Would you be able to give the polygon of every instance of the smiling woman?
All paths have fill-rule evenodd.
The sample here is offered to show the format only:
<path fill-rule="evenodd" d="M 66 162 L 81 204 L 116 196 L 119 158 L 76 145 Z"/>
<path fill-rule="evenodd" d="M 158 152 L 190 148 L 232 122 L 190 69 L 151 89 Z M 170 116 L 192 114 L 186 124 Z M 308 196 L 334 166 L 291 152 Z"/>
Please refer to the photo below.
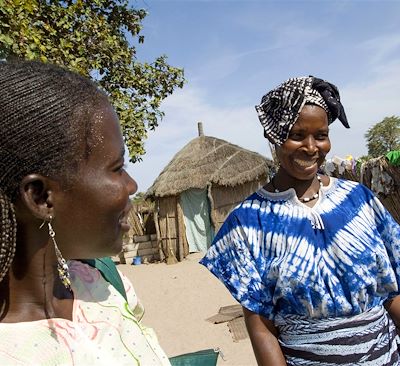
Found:
<path fill-rule="evenodd" d="M 0 339 L 0 365 L 87 365 L 102 364 L 169 365 L 169 361 L 160 347 L 152 331 L 140 323 L 143 310 L 129 281 L 121 275 L 126 298 L 102 277 L 97 269 L 85 264 L 80 260 L 114 255 L 122 250 L 122 235 L 128 231 L 127 217 L 131 206 L 129 197 L 137 191 L 137 185 L 124 169 L 124 144 L 117 116 L 106 95 L 86 78 L 52 65 L 23 61 L 14 63 L 0 62 L 0 68 L 0 197 Z"/>
<path fill-rule="evenodd" d="M 318 171 L 330 149 L 329 124 L 338 118 L 345 127 L 349 127 L 337 88 L 327 82 L 312 76 L 290 79 L 264 96 L 260 105 L 256 107 L 266 137 L 275 147 L 280 166 L 275 176 L 263 187 L 249 197 L 229 215 L 208 252 L 201 262 L 225 284 L 235 298 L 242 304 L 247 327 L 258 363 L 271 366 L 292 365 L 372 365 L 378 366 L 400 365 L 396 324 L 400 325 L 400 299 L 399 295 L 400 273 L 400 228 L 373 193 L 360 184 L 320 175 Z"/>
<path fill-rule="evenodd" d="M 64 248 L 63 253 L 68 258 L 93 258 L 94 252 L 98 258 L 113 255 L 122 251 L 122 235 L 128 228 L 126 222 L 130 207 L 129 196 L 137 190 L 136 182 L 124 171 L 124 147 L 122 135 L 116 114 L 109 102 L 105 100 L 99 106 L 94 116 L 90 149 L 87 159 L 79 165 L 76 173 L 79 178 L 66 190 L 62 190 L 57 198 L 58 207 L 57 216 L 53 219 L 59 238 L 59 245 Z"/>
<path fill-rule="evenodd" d="M 281 145 L 276 145 L 276 154 L 280 164 L 281 168 L 271 183 L 275 185 L 288 188 L 293 185 L 293 178 L 299 181 L 315 180 L 319 167 L 324 161 L 331 147 L 328 131 L 328 120 L 326 112 L 320 107 L 313 105 L 305 105 L 300 113 L 297 121 L 290 131 L 289 135 L 286 141 Z M 319 185 L 310 184 L 311 189 L 319 190 Z"/>

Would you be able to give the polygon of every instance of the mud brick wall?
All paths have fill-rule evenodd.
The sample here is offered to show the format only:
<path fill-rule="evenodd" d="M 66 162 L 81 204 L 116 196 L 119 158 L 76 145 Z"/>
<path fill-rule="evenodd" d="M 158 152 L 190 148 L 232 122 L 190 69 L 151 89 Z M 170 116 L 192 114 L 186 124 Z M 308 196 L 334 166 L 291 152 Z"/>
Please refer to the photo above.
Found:
<path fill-rule="evenodd" d="M 121 263 L 131 264 L 133 260 L 136 256 L 140 256 L 143 263 L 148 262 L 152 262 L 160 260 L 158 243 L 156 234 L 152 234 L 150 235 L 134 236 L 127 241 L 123 246 L 123 249 L 119 256 Z"/>

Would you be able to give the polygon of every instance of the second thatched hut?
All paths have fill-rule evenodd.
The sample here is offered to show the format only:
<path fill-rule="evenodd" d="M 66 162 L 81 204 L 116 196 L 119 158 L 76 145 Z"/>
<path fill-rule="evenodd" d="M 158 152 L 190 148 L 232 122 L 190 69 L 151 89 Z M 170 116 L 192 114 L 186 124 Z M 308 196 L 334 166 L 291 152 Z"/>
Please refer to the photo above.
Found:
<path fill-rule="evenodd" d="M 199 137 L 192 140 L 178 152 L 164 169 L 146 193 L 146 197 L 155 201 L 155 208 L 157 213 L 155 217 L 158 238 L 161 250 L 161 257 L 168 258 L 175 257 L 180 261 L 191 252 L 204 251 L 208 248 L 215 233 L 220 227 L 229 212 L 241 201 L 264 184 L 274 169 L 274 165 L 272 161 L 261 155 L 220 139 L 202 134 L 202 127 L 199 123 Z"/>

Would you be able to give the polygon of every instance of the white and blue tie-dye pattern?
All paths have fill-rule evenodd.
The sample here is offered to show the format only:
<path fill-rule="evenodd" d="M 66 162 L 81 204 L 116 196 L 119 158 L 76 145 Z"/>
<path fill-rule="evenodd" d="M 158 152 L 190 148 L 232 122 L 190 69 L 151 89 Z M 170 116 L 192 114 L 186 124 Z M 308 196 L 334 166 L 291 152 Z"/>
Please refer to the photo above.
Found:
<path fill-rule="evenodd" d="M 397 295 L 400 278 L 400 228 L 372 192 L 358 183 L 331 178 L 329 186 L 323 188 L 318 202 L 311 208 L 301 203 L 297 198 L 294 189 L 278 193 L 273 193 L 260 189 L 245 200 L 230 214 L 214 240 L 213 244 L 201 262 L 225 284 L 232 294 L 243 306 L 271 320 L 277 316 L 300 315 L 311 318 L 325 318 L 359 314 L 382 304 L 389 298 Z"/>

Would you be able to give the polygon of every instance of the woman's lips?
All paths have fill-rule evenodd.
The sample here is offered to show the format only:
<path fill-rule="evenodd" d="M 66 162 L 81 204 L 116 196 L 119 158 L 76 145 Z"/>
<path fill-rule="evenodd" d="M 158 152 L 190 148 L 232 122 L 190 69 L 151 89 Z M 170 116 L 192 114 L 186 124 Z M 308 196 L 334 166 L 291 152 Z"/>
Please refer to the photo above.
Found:
<path fill-rule="evenodd" d="M 120 224 L 121 230 L 127 232 L 129 231 L 131 227 L 129 223 L 128 225 L 128 222 L 124 221 L 121 221 Z"/>
<path fill-rule="evenodd" d="M 120 226 L 122 231 L 126 231 L 127 232 L 130 230 L 131 226 L 128 222 L 129 213 L 132 207 L 132 205 L 129 201 L 129 203 L 123 212 L 119 221 Z"/>
<path fill-rule="evenodd" d="M 308 168 L 313 166 L 317 163 L 317 159 L 310 160 L 294 159 L 294 162 L 298 165 L 304 168 Z"/>

